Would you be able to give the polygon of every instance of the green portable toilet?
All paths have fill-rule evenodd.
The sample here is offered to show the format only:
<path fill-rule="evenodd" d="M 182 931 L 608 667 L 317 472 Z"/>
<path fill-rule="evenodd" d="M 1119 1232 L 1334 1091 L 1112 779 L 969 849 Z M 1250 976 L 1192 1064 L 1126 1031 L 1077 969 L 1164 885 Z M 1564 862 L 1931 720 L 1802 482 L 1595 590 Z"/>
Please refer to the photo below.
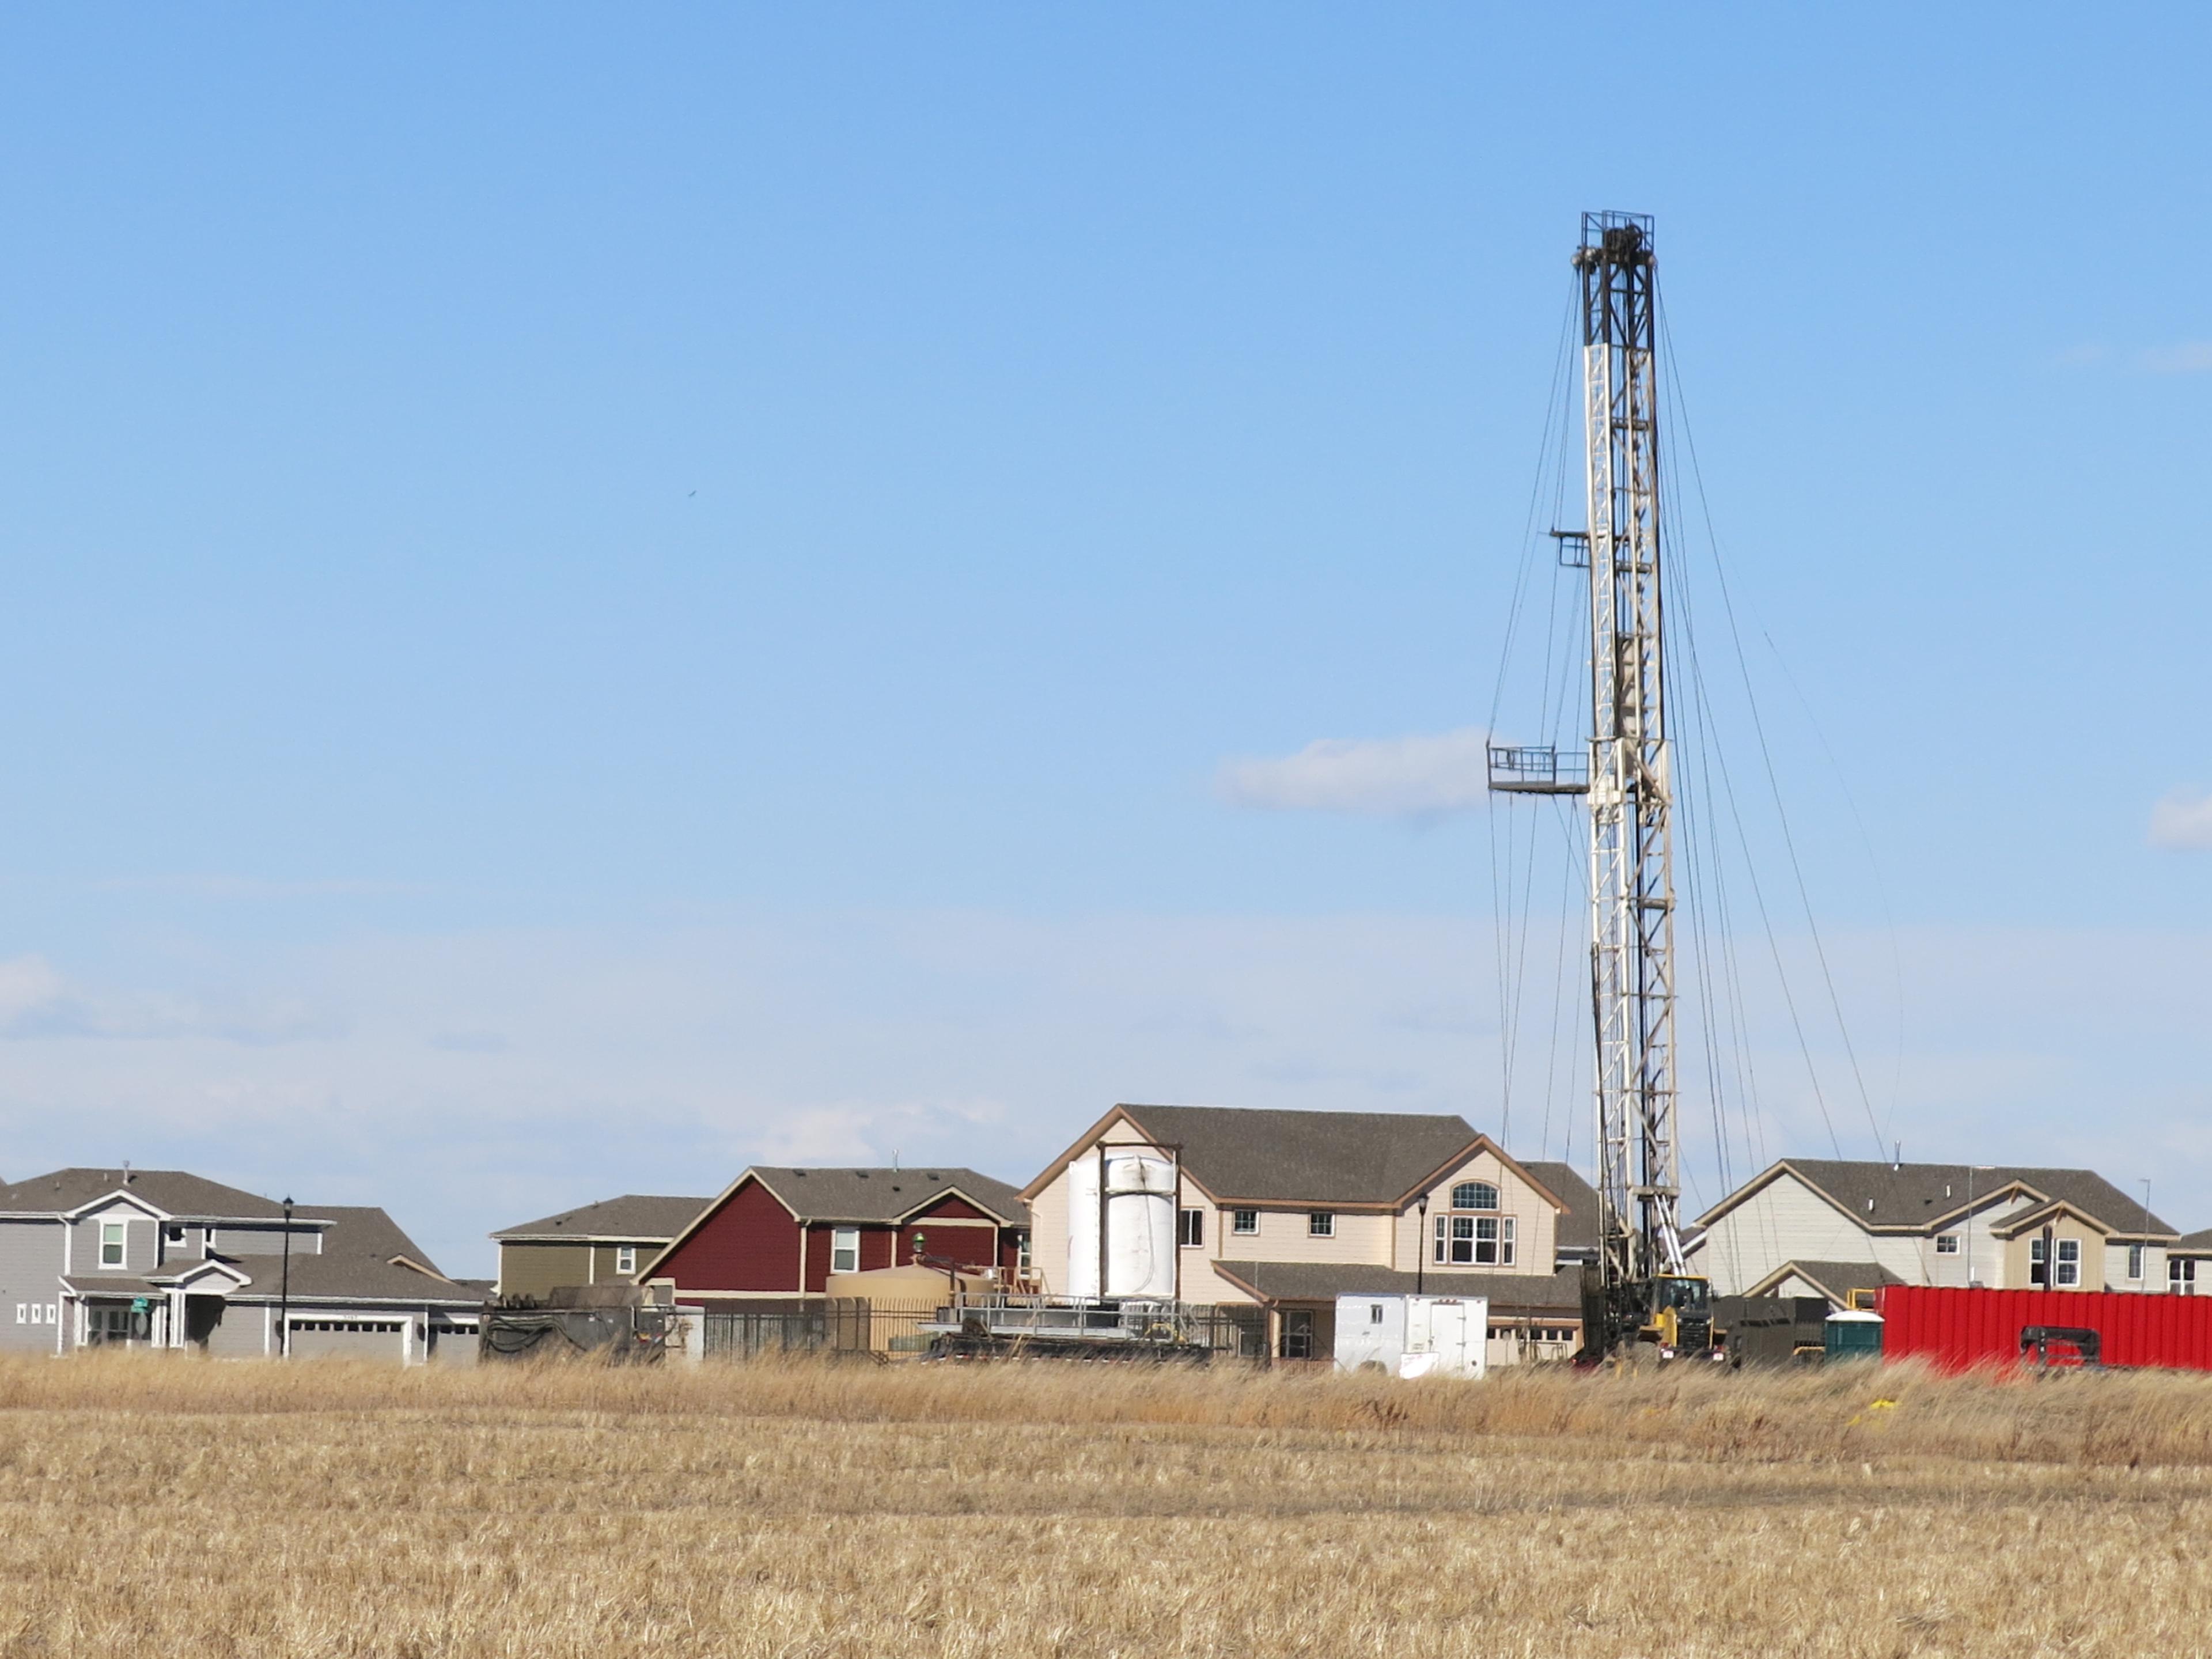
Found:
<path fill-rule="evenodd" d="M 1831 1314 L 1824 1323 L 1824 1358 L 1829 1362 L 1843 1359 L 1879 1358 L 1882 1352 L 1883 1319 L 1879 1314 L 1863 1310 L 1844 1310 Z"/>

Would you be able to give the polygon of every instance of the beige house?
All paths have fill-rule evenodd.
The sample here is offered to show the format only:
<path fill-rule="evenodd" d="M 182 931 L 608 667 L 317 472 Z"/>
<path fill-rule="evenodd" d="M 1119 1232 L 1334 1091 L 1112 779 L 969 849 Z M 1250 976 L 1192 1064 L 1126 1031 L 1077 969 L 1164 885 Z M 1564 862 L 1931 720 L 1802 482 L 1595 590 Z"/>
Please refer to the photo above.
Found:
<path fill-rule="evenodd" d="M 1268 1352 L 1285 1358 L 1327 1358 L 1333 1350 L 1334 1298 L 1340 1294 L 1413 1291 L 1487 1296 L 1491 1307 L 1492 1363 L 1571 1353 L 1580 1337 L 1580 1262 L 1595 1248 L 1595 1194 L 1563 1164 L 1518 1162 L 1458 1116 L 1122 1104 L 1115 1107 L 1022 1190 L 1033 1218 L 1031 1271 L 1047 1294 L 1069 1293 L 1071 1251 L 1089 1217 L 1072 1214 L 1070 1166 L 1106 1147 L 1153 1148 L 1178 1167 L 1177 1298 L 1187 1303 L 1252 1307 Z"/>
<path fill-rule="evenodd" d="M 1840 1305 L 1853 1293 L 1891 1284 L 2160 1292 L 2170 1288 L 2168 1255 L 2179 1237 L 2143 1204 L 2091 1170 L 1785 1158 L 1778 1163 L 1700 1217 L 1690 1260 L 1721 1295 L 1823 1295 Z"/>

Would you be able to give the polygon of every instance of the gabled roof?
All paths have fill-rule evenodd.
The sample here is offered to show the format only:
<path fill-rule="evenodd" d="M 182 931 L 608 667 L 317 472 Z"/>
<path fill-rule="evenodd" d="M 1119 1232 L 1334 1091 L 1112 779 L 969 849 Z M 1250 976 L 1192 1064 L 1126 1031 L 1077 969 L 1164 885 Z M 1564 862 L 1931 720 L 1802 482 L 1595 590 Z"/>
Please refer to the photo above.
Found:
<path fill-rule="evenodd" d="M 1847 1306 L 1851 1291 L 1875 1289 L 1905 1282 L 1899 1275 L 1876 1263 L 1792 1261 L 1774 1270 L 1742 1294 L 1752 1297 L 1772 1294 L 1774 1287 L 1793 1276 L 1806 1281 L 1838 1308 Z"/>
<path fill-rule="evenodd" d="M 712 1200 L 703 1197 L 625 1194 L 492 1232 L 495 1241 L 586 1240 L 614 1243 L 664 1243 L 681 1232 Z"/>
<path fill-rule="evenodd" d="M 2110 1237 L 2117 1230 L 2075 1205 L 2059 1199 L 2032 1206 L 1990 1227 L 1992 1237 L 2008 1240 L 2039 1228 L 2063 1217 L 2070 1217 Z"/>
<path fill-rule="evenodd" d="M 1015 1188 L 969 1169 L 947 1166 L 923 1170 L 875 1167 L 753 1167 L 749 1172 L 802 1220 L 890 1225 L 950 1194 L 957 1194 L 1008 1226 L 1027 1224 L 1027 1207 Z"/>
<path fill-rule="evenodd" d="M 197 1220 L 281 1220 L 284 1212 L 281 1203 L 179 1170 L 72 1168 L 52 1171 L 0 1188 L 0 1214 L 64 1214 L 118 1192 L 130 1195 L 173 1218 Z M 304 1207 L 295 1206 L 295 1218 L 305 1219 Z"/>
<path fill-rule="evenodd" d="M 1290 1263 L 1217 1261 L 1210 1264 L 1215 1272 L 1261 1301 L 1332 1300 L 1339 1295 L 1422 1293 L 1431 1297 L 1486 1297 L 1493 1314 L 1533 1313 L 1541 1316 L 1580 1318 L 1582 1275 L 1577 1267 L 1541 1274 L 1429 1273 L 1424 1274 L 1347 1263 Z"/>
<path fill-rule="evenodd" d="M 1025 1228 L 1029 1222 L 1028 1206 L 1018 1192 L 1007 1184 L 965 1168 L 945 1165 L 926 1169 L 755 1165 L 748 1167 L 719 1194 L 700 1206 L 691 1218 L 638 1272 L 641 1282 L 750 1182 L 761 1186 L 799 1222 L 893 1226 L 949 1194 L 961 1197 L 1004 1225 Z"/>
<path fill-rule="evenodd" d="M 1595 1254 L 1597 1249 L 1599 1197 L 1595 1189 L 1567 1163 L 1547 1160 L 1524 1160 L 1520 1166 L 1538 1180 L 1564 1206 L 1555 1222 L 1555 1253 Z"/>
<path fill-rule="evenodd" d="M 319 1252 L 295 1252 L 290 1258 L 289 1293 L 291 1302 L 396 1301 L 418 1304 L 470 1305 L 483 1299 L 478 1288 L 446 1279 L 431 1266 L 428 1257 L 383 1210 L 375 1206 L 322 1206 L 315 1211 L 333 1223 L 323 1237 Z M 283 1293 L 283 1271 L 276 1256 L 258 1255 L 237 1259 L 253 1276 L 252 1284 L 232 1300 L 273 1301 Z"/>
<path fill-rule="evenodd" d="M 1963 1165 L 1789 1158 L 1779 1161 L 1698 1218 L 1705 1227 L 1786 1173 L 1790 1174 L 1869 1231 L 1927 1231 L 1966 1212 L 1970 1194 L 1976 1210 L 2014 1188 L 2039 1200 L 2063 1200 L 2085 1216 L 2096 1217 L 2120 1237 L 2172 1237 L 2176 1231 L 2154 1213 L 2147 1216 L 2140 1197 L 2131 1197 L 2092 1170 L 2020 1166 L 1975 1167 Z"/>
<path fill-rule="evenodd" d="M 1541 1190 L 1548 1186 L 1457 1115 L 1123 1104 L 1118 1105 L 1024 1189 L 1024 1197 L 1034 1197 L 1119 1118 L 1163 1146 L 1177 1146 L 1184 1174 L 1220 1203 L 1308 1204 L 1386 1208 L 1399 1205 L 1438 1176 L 1486 1149 Z"/>

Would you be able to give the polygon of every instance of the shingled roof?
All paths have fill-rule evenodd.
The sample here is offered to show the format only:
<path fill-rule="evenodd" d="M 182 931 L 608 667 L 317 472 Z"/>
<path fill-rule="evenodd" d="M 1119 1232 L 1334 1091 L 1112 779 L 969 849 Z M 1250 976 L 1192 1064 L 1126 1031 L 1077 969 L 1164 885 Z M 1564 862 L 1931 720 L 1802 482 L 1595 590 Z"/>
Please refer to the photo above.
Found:
<path fill-rule="evenodd" d="M 1963 1165 L 1789 1158 L 1778 1163 L 1698 1218 L 1706 1226 L 1785 1171 L 1793 1173 L 1870 1231 L 1921 1230 L 1966 1208 L 1970 1192 L 1976 1206 L 2015 1185 L 2045 1199 L 2063 1200 L 2112 1228 L 2115 1237 L 2172 1237 L 2177 1231 L 2154 1213 L 2146 1217 L 2143 1203 L 2089 1170 L 2013 1166 L 1979 1168 Z"/>
<path fill-rule="evenodd" d="M 1847 1304 L 1850 1291 L 1877 1289 L 1905 1282 L 1899 1274 L 1875 1263 L 1864 1261 L 1845 1262 L 1792 1260 L 1765 1276 L 1746 1291 L 1747 1296 L 1773 1295 L 1775 1287 L 1794 1275 L 1816 1288 L 1831 1303 L 1839 1308 Z"/>
<path fill-rule="evenodd" d="M 1483 1138 L 1459 1115 L 1128 1104 L 1115 1109 L 1148 1136 L 1165 1146 L 1180 1146 L 1182 1166 L 1222 1203 L 1242 1200 L 1385 1206 L 1393 1204 L 1473 1152 Z M 1031 1185 L 1035 1188 L 1057 1172 L 1057 1166 Z"/>
<path fill-rule="evenodd" d="M 684 1231 L 712 1200 L 703 1197 L 625 1194 L 495 1231 L 489 1236 L 495 1241 L 596 1239 L 617 1242 L 665 1243 Z"/>
<path fill-rule="evenodd" d="M 283 1203 L 177 1170 L 73 1168 L 60 1170 L 0 1187 L 0 1212 L 17 1214 L 67 1213 L 117 1191 L 125 1192 L 170 1216 L 187 1219 L 240 1220 L 283 1219 Z M 304 1220 L 309 1215 L 305 1206 L 295 1206 L 295 1215 Z"/>
<path fill-rule="evenodd" d="M 1556 1219 L 1555 1253 L 1572 1252 L 1594 1258 L 1598 1246 L 1599 1197 L 1594 1188 L 1566 1163 L 1547 1160 L 1523 1160 L 1521 1166 L 1548 1189 L 1565 1206 Z"/>
<path fill-rule="evenodd" d="M 455 1306 L 473 1304 L 483 1299 L 480 1287 L 447 1279 L 383 1209 L 374 1206 L 321 1206 L 313 1212 L 333 1222 L 322 1238 L 320 1251 L 296 1251 L 290 1256 L 289 1292 L 290 1302 L 389 1302 Z M 276 1299 L 284 1292 L 284 1271 L 276 1255 L 258 1254 L 234 1258 L 239 1267 L 252 1275 L 251 1285 L 231 1293 L 229 1300 L 258 1302 Z"/>
<path fill-rule="evenodd" d="M 969 1169 L 942 1165 L 929 1169 L 865 1167 L 756 1167 L 749 1171 L 800 1218 L 811 1221 L 886 1224 L 902 1219 L 918 1207 L 955 1188 L 1009 1225 L 1026 1225 L 1028 1209 L 1016 1188 Z"/>

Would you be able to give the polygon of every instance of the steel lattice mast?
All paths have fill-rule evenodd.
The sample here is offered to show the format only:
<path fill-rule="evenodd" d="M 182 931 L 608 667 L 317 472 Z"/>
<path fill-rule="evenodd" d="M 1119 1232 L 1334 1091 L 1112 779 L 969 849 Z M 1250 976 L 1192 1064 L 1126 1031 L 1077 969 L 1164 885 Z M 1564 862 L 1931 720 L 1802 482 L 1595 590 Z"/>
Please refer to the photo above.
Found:
<path fill-rule="evenodd" d="M 1606 1277 L 1611 1283 L 1685 1271 L 1679 1231 L 1671 757 L 1665 721 L 1655 273 L 1650 220 L 1639 215 L 1586 214 L 1576 261 L 1582 292 L 1593 718 L 1589 779 L 1593 1004 L 1601 1234 Z"/>
<path fill-rule="evenodd" d="M 1608 1294 L 1636 1281 L 1686 1271 L 1680 1234 L 1676 1097 L 1671 755 L 1665 720 L 1657 415 L 1656 279 L 1650 219 L 1641 215 L 1586 214 L 1574 259 L 1581 291 L 1588 531 L 1556 532 L 1563 562 L 1589 568 L 1592 726 L 1586 768 L 1550 749 L 1493 746 L 1489 756 L 1492 787 L 1511 793 L 1588 794 L 1601 1278 Z"/>

